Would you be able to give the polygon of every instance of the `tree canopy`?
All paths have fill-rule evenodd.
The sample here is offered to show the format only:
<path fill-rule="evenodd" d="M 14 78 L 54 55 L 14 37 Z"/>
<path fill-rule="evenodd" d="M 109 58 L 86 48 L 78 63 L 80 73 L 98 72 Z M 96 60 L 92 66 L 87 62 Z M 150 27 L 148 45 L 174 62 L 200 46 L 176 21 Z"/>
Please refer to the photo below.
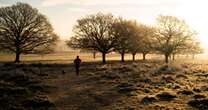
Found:
<path fill-rule="evenodd" d="M 189 42 L 193 41 L 193 39 L 196 35 L 196 33 L 192 30 L 190 28 L 185 22 L 184 20 L 181 20 L 176 17 L 172 16 L 159 16 L 157 19 L 157 23 L 156 27 L 155 36 L 154 38 L 156 42 L 155 43 L 155 50 L 161 53 L 165 56 L 165 60 L 167 64 L 168 62 L 168 58 L 172 53 L 177 52 L 181 50 L 186 49 Z"/>
<path fill-rule="evenodd" d="M 20 62 L 20 54 L 25 53 L 34 53 L 42 51 L 46 51 L 46 49 L 47 49 L 51 50 L 58 38 L 58 37 L 53 31 L 53 29 L 51 25 L 46 17 L 40 13 L 39 13 L 37 9 L 33 8 L 29 5 L 24 3 L 18 3 L 16 4 L 11 6 L 3 7 L 0 8 L 0 47 L 5 50 L 10 51 L 16 54 L 16 57 L 15 62 Z"/>
<path fill-rule="evenodd" d="M 92 49 L 98 51 L 102 53 L 103 63 L 107 62 L 106 61 L 105 57 L 107 53 L 111 52 L 112 51 L 115 44 L 115 38 L 112 34 L 112 30 L 111 32 L 112 26 L 115 20 L 112 14 L 106 14 L 98 13 L 94 15 L 89 15 L 85 17 L 78 20 L 77 19 L 77 23 L 74 27 L 73 32 L 74 30 L 74 35 L 68 43 L 68 45 L 75 48 L 79 48 Z"/>
<path fill-rule="evenodd" d="M 133 60 L 135 60 L 135 56 L 138 52 L 143 54 L 144 61 L 146 54 L 151 53 L 159 53 L 165 55 L 165 62 L 168 63 L 170 55 L 180 54 L 182 51 L 186 51 L 188 53 L 198 53 L 202 52 L 199 45 L 193 42 L 197 39 L 196 36 L 196 32 L 191 29 L 185 22 L 185 21 L 173 16 L 159 16 L 157 19 L 157 23 L 155 26 L 151 26 L 134 21 L 125 19 L 121 17 L 117 18 L 110 14 L 96 13 L 98 14 L 89 15 L 83 18 L 79 19 L 74 27 L 74 36 L 67 42 L 70 47 L 83 49 L 94 50 L 102 53 L 103 59 L 103 63 L 105 63 L 105 55 L 110 52 L 114 51 L 119 53 L 121 56 L 121 61 L 124 61 L 124 55 L 127 53 L 131 53 L 133 57 Z"/>
<path fill-rule="evenodd" d="M 121 54 L 121 61 L 124 62 L 124 58 L 125 52 L 126 54 L 129 50 L 130 41 L 131 37 L 133 37 L 132 33 L 133 34 L 134 34 L 132 30 L 133 30 L 134 27 L 131 27 L 131 25 L 130 21 L 128 21 L 120 17 L 118 18 L 117 19 L 115 23 L 114 23 L 111 32 L 112 30 L 113 35 L 116 39 L 115 46 L 114 45 L 114 50 L 120 54 Z"/>

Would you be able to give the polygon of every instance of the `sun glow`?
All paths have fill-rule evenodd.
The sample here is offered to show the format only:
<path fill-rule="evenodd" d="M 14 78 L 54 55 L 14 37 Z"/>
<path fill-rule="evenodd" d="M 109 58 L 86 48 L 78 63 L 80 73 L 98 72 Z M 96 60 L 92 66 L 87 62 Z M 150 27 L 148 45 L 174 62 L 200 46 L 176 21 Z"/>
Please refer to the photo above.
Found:
<path fill-rule="evenodd" d="M 206 50 L 208 47 L 208 33 L 207 29 L 208 23 L 208 16 L 206 11 L 208 10 L 207 3 L 208 5 L 208 1 L 204 0 L 183 0 L 185 1 L 181 2 L 178 8 L 176 13 L 180 16 L 185 19 L 188 24 L 194 29 L 197 31 L 199 39 L 201 40 L 202 45 Z"/>
<path fill-rule="evenodd" d="M 132 18 L 136 18 L 139 22 L 143 22 L 149 24 L 154 24 L 155 22 L 156 17 L 161 14 L 162 15 L 170 15 L 178 17 L 185 20 L 190 27 L 197 32 L 197 36 L 201 42 L 202 46 L 205 50 L 208 50 L 208 28 L 207 30 L 208 24 L 208 16 L 206 11 L 208 10 L 208 1 L 206 0 L 161 0 L 156 1 L 150 0 L 146 0 L 146 2 L 144 2 L 141 0 L 137 0 L 137 2 L 135 1 L 134 0 L 135 4 L 143 4 L 144 6 L 144 8 L 139 7 L 136 9 L 137 11 L 137 13 L 131 13 L 132 11 L 136 11 L 132 9 L 129 9 L 129 13 L 126 14 L 120 13 L 122 16 L 125 16 L 131 19 Z M 152 6 L 153 7 L 148 7 L 148 6 Z M 125 11 L 124 9 L 123 12 Z"/>
<path fill-rule="evenodd" d="M 154 24 L 157 16 L 162 15 L 170 15 L 178 17 L 185 20 L 198 34 L 198 36 L 201 41 L 204 48 L 208 48 L 208 33 L 207 29 L 208 23 L 208 16 L 206 11 L 208 10 L 208 0 L 104 0 L 106 1 L 100 0 L 42 0 L 40 5 L 36 6 L 47 15 L 52 23 L 56 31 L 63 39 L 67 39 L 73 33 L 72 30 L 73 25 L 75 24 L 77 19 L 84 16 L 89 14 L 93 14 L 99 12 L 107 13 L 111 13 L 116 16 L 121 16 L 125 18 L 138 20 L 138 22 L 149 24 Z"/>

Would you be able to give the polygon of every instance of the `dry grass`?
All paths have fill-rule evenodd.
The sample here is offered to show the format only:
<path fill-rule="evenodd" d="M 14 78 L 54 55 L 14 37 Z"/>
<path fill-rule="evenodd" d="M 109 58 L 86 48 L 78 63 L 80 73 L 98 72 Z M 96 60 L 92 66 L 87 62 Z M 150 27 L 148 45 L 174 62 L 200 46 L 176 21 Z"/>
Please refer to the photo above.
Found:
<path fill-rule="evenodd" d="M 26 69 L 32 70 L 33 74 L 29 71 L 25 72 L 29 75 L 36 74 L 40 75 L 38 79 L 42 80 L 42 83 L 56 88 L 45 94 L 51 102 L 53 102 L 58 110 L 193 110 L 193 108 L 187 104 L 190 100 L 194 100 L 195 95 L 201 95 L 206 98 L 208 93 L 207 84 L 207 78 L 206 74 L 208 71 L 206 64 L 177 63 L 173 63 L 168 66 L 164 66 L 161 61 L 144 61 L 120 63 L 115 61 L 104 65 L 100 63 L 83 63 L 81 67 L 81 76 L 76 76 L 74 72 L 74 67 L 70 64 L 47 64 L 41 65 L 29 64 L 18 67 L 18 71 L 23 71 Z M 168 99 L 164 98 L 161 99 L 157 96 L 162 96 L 164 91 L 175 98 Z M 145 97 L 149 97 L 156 98 L 152 101 L 147 98 L 145 102 L 141 100 Z"/>
<path fill-rule="evenodd" d="M 173 64 L 170 66 L 170 70 L 163 70 L 162 63 L 148 62 L 139 62 L 131 63 L 131 62 L 120 64 L 119 62 L 115 62 L 104 65 L 100 64 L 84 64 L 81 69 L 81 76 L 76 76 L 73 71 L 73 67 L 69 66 L 65 67 L 61 67 L 53 73 L 57 73 L 56 77 L 45 81 L 45 83 L 58 87 L 58 89 L 47 96 L 56 104 L 58 110 L 129 110 L 127 109 L 134 110 L 192 110 L 193 108 L 188 105 L 187 102 L 193 99 L 194 95 L 198 94 L 202 95 L 206 97 L 208 92 L 205 89 L 207 81 L 207 77 L 201 76 L 197 76 L 195 75 L 202 72 L 207 73 L 207 66 L 202 67 L 200 64 Z M 175 99 L 168 101 L 161 101 L 155 96 L 163 92 L 167 92 L 177 96 Z M 148 104 L 142 104 L 141 101 L 145 96 L 155 97 L 156 101 L 152 103 Z M 184 90 L 190 91 L 194 94 L 188 95 L 180 94 Z M 65 70 L 65 74 L 61 74 L 61 70 Z M 201 90 L 201 93 L 193 90 L 197 89 Z"/>
<path fill-rule="evenodd" d="M 177 62 L 171 62 L 169 66 L 165 66 L 163 62 L 152 60 L 154 57 L 150 60 L 146 61 L 139 61 L 133 62 L 129 61 L 124 63 L 117 61 L 112 61 L 106 64 L 101 64 L 96 61 L 100 61 L 100 56 L 95 60 L 92 59 L 89 54 L 85 54 L 79 55 L 85 63 L 82 63 L 80 76 L 76 76 L 74 72 L 74 66 L 70 63 L 77 54 L 72 54 L 49 55 L 42 58 L 33 55 L 29 56 L 23 56 L 23 60 L 25 64 L 20 64 L 18 68 L 7 65 L 10 70 L 6 70 L 4 64 L 0 65 L 1 70 L 0 73 L 8 73 L 15 70 L 31 76 L 32 78 L 34 74 L 36 79 L 41 80 L 42 83 L 55 88 L 43 94 L 46 95 L 51 102 L 53 102 L 58 110 L 195 110 L 187 103 L 202 95 L 206 100 L 208 92 L 207 84 L 208 72 L 208 65 L 206 60 L 192 60 L 178 59 Z M 107 60 L 118 60 L 120 59 L 119 55 L 109 55 Z M 164 95 L 164 92 L 174 96 L 167 100 L 159 97 Z M 36 64 L 32 64 L 29 62 L 35 62 L 50 63 L 40 65 Z M 126 57 L 131 59 L 131 55 Z M 137 58 L 141 58 L 139 55 Z M 96 62 L 89 62 L 94 61 Z"/>

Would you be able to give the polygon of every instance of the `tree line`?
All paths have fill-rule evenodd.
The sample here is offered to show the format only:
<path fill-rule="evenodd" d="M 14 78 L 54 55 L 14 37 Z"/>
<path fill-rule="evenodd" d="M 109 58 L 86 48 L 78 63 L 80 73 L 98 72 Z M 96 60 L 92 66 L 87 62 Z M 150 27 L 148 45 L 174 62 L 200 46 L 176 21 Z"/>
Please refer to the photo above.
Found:
<path fill-rule="evenodd" d="M 106 54 L 113 52 L 118 52 L 121 56 L 121 61 L 124 62 L 125 61 L 124 56 L 128 53 L 132 54 L 132 59 L 135 60 L 135 56 L 138 52 L 143 54 L 143 59 L 145 60 L 147 54 L 154 53 L 159 54 L 163 54 L 165 57 L 165 62 L 168 63 L 170 55 L 189 53 L 190 54 L 198 54 L 202 52 L 202 50 L 198 41 L 196 32 L 189 27 L 185 22 L 185 21 L 173 16 L 159 16 L 157 19 L 157 24 L 153 26 L 148 25 L 139 23 L 135 20 L 128 20 L 121 17 L 116 17 L 111 14 L 96 13 L 98 14 L 88 15 L 83 18 L 77 20 L 77 24 L 73 27 L 73 35 L 67 43 L 68 46 L 77 49 L 91 50 L 94 52 L 98 52 L 102 53 L 102 62 L 106 64 Z M 24 3 L 17 3 L 11 6 L 1 7 L 0 10 L 0 51 L 16 53 L 15 62 L 20 62 L 20 55 L 23 54 L 33 53 L 34 54 L 43 54 L 53 52 L 54 47 L 59 39 L 59 36 L 55 33 L 53 28 L 45 15 L 41 14 L 37 9 L 32 7 L 28 4 Z"/>
<path fill-rule="evenodd" d="M 140 23 L 134 20 L 127 20 L 121 17 L 116 17 L 111 14 L 96 13 L 98 14 L 89 15 L 83 18 L 79 19 L 73 29 L 74 35 L 67 43 L 69 47 L 82 49 L 95 50 L 102 53 L 102 62 L 106 64 L 106 55 L 112 51 L 117 52 L 121 55 L 121 61 L 124 62 L 124 57 L 126 53 L 132 53 L 132 59 L 135 60 L 135 55 L 138 53 L 142 53 L 143 57 L 143 60 L 145 60 L 147 54 L 152 53 L 163 54 L 165 58 L 165 62 L 167 63 L 169 62 L 169 58 L 172 54 L 173 58 L 177 54 L 199 54 L 203 52 L 203 51 L 197 38 L 197 33 L 188 26 L 185 21 L 176 17 L 172 16 L 164 16 L 160 15 L 157 19 L 156 25 L 152 26 Z"/>

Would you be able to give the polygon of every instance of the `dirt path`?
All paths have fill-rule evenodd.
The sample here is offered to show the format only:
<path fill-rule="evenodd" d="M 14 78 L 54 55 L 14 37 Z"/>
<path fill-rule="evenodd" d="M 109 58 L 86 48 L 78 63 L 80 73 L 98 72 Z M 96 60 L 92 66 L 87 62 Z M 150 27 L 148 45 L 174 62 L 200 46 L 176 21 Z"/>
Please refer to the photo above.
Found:
<path fill-rule="evenodd" d="M 80 80 L 83 80 L 83 78 L 82 76 L 78 76 L 78 78 L 75 74 L 71 74 L 67 73 L 66 74 L 62 75 L 64 74 L 59 75 L 56 79 L 51 79 L 49 82 L 49 83 L 58 88 L 55 91 L 48 95 L 51 101 L 52 100 L 56 105 L 58 110 L 68 110 L 73 108 L 72 105 L 76 104 L 77 101 L 75 101 L 76 99 L 76 94 L 79 93 L 84 86 L 83 83 L 81 86 L 80 84 Z M 74 98 L 74 99 L 72 98 L 73 96 Z M 74 104 L 73 102 L 74 100 Z"/>
<path fill-rule="evenodd" d="M 112 87 L 108 84 L 104 83 L 95 76 L 93 75 L 91 76 L 87 75 L 94 71 L 95 67 L 93 65 L 92 67 L 89 66 L 82 68 L 80 75 L 81 76 L 76 76 L 72 67 L 70 68 L 64 68 L 65 74 L 60 74 L 54 78 L 50 79 L 45 83 L 47 83 L 58 88 L 49 94 L 48 95 L 49 99 L 53 102 L 54 102 L 58 110 L 96 110 L 101 107 L 106 106 L 111 104 L 113 100 L 112 101 L 111 97 L 116 97 L 116 93 L 111 92 Z"/>

